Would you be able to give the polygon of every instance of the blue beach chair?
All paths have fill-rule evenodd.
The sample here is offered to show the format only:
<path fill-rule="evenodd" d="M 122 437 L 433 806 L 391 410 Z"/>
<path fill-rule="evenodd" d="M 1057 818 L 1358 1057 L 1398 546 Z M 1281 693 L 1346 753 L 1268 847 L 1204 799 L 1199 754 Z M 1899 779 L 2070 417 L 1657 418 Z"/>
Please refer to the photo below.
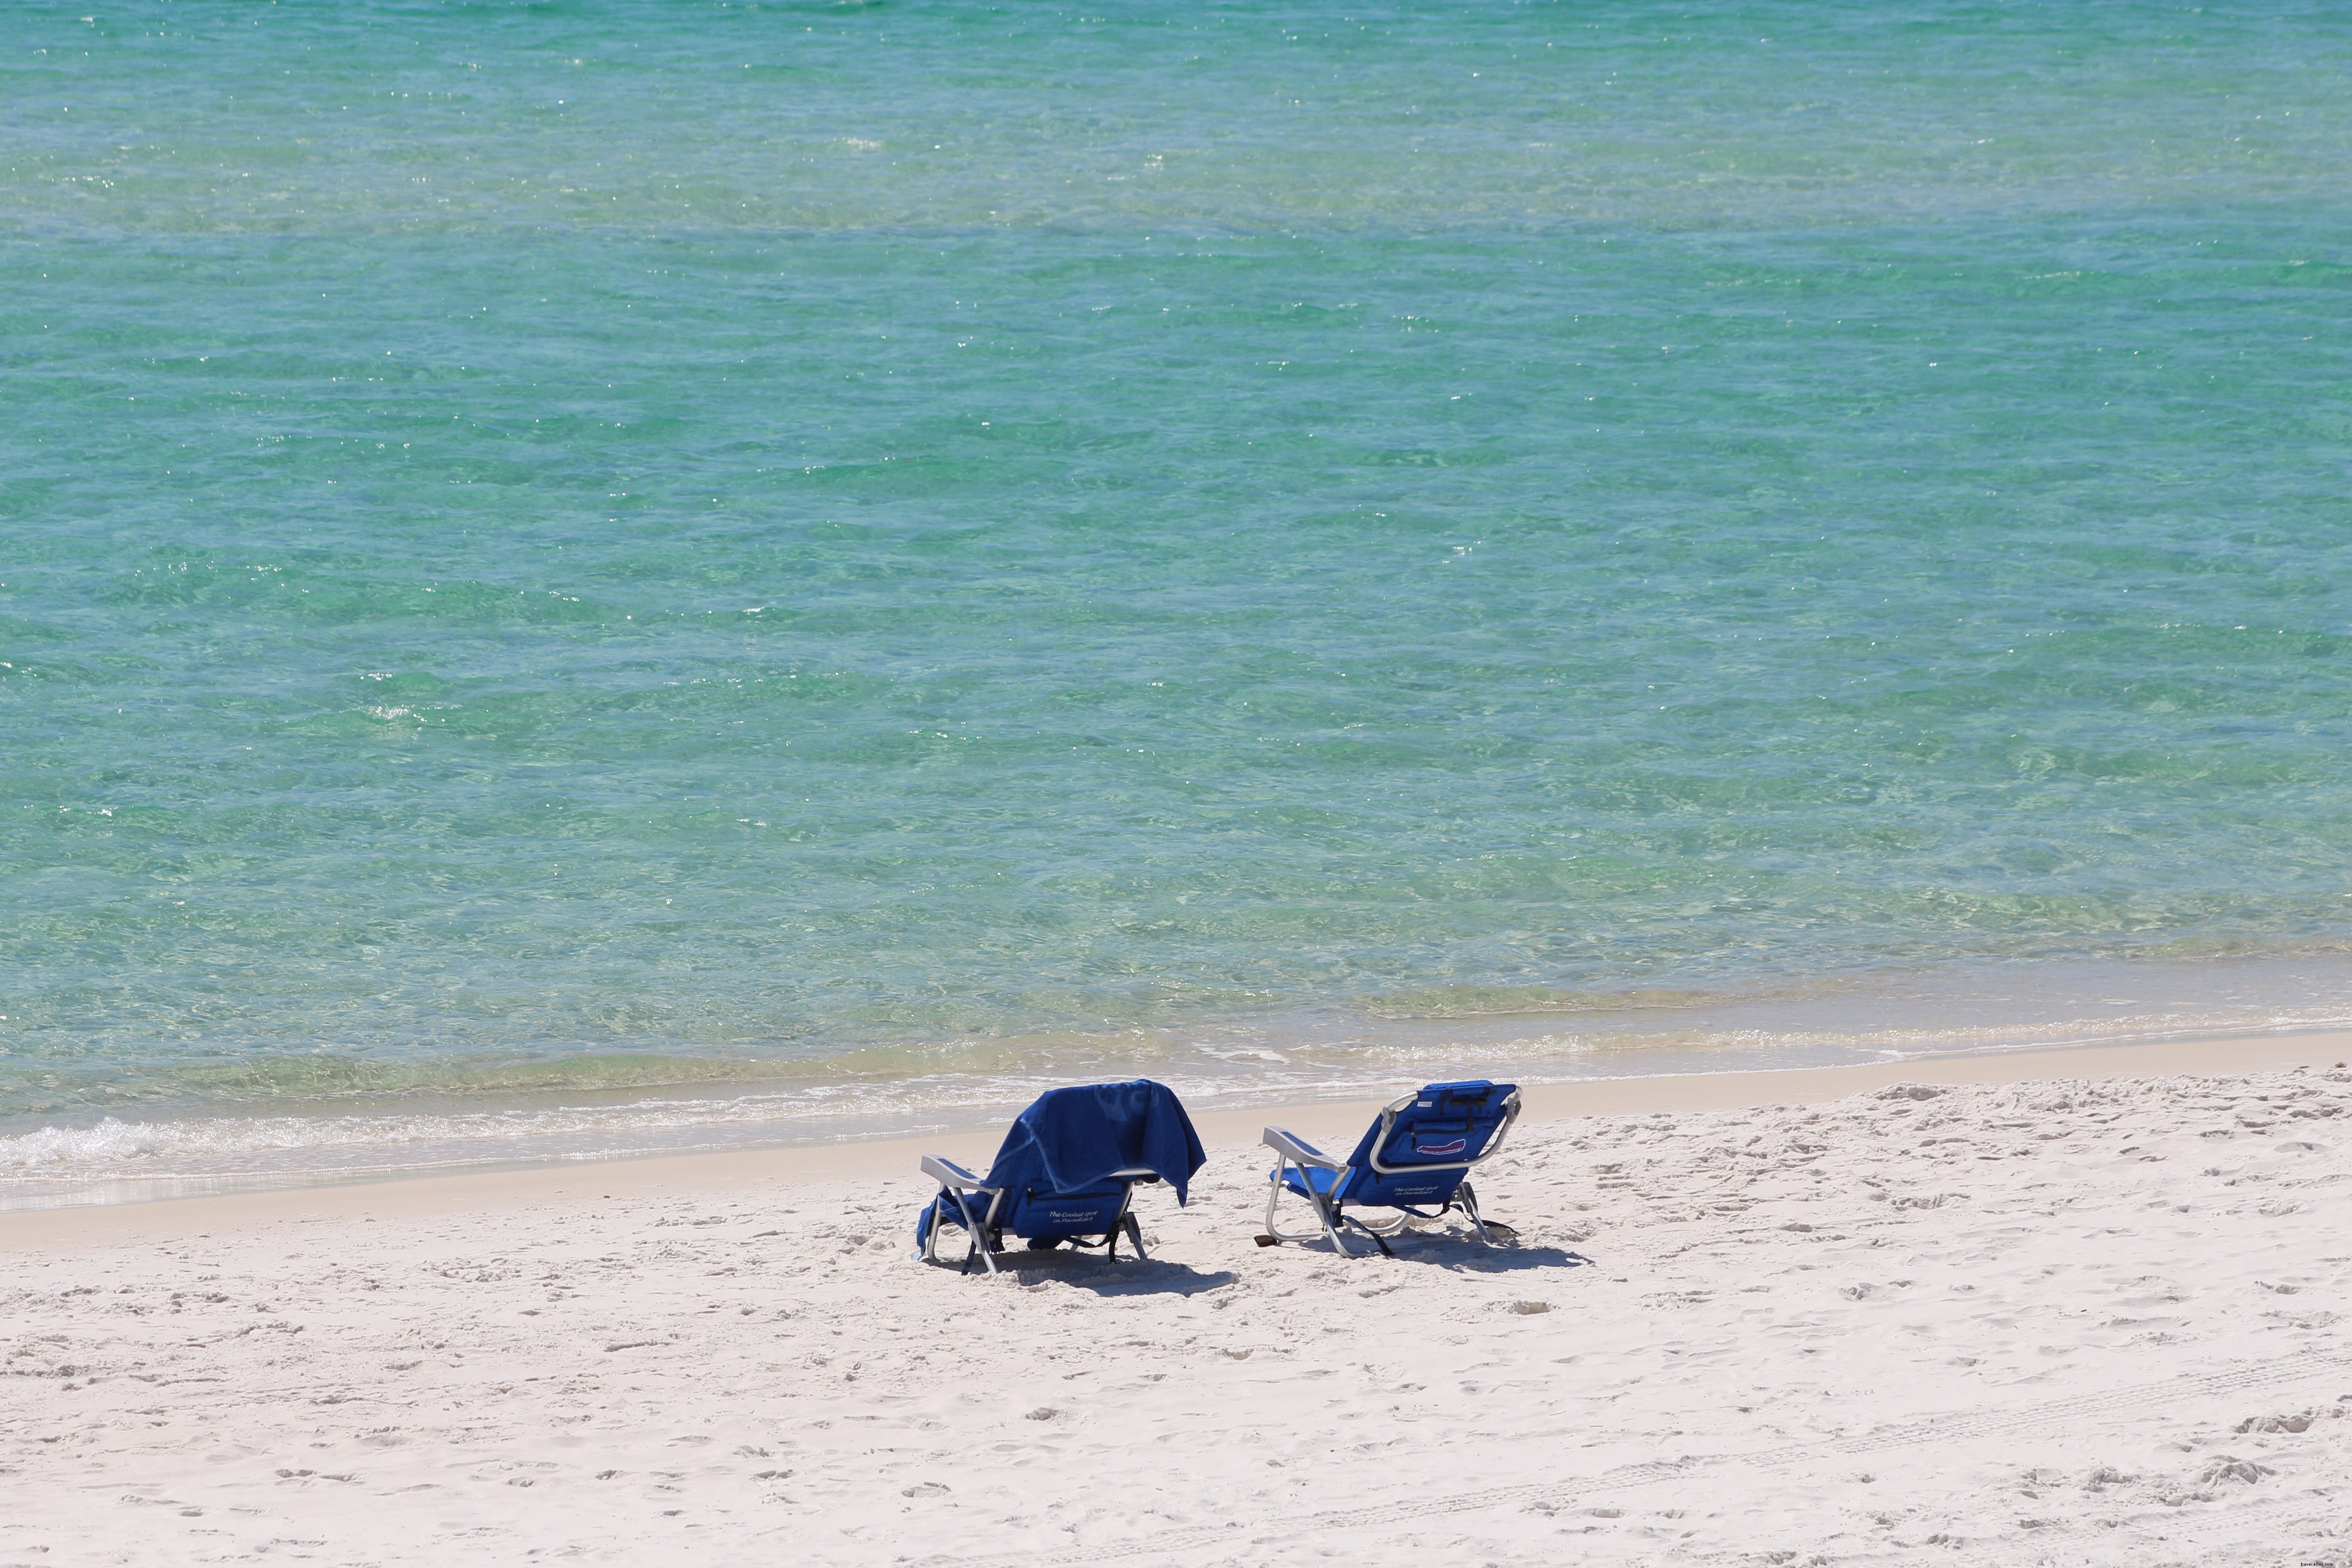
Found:
<path fill-rule="evenodd" d="M 920 1168 L 941 1186 L 919 1216 L 916 1237 L 919 1259 L 936 1263 L 941 1230 L 950 1224 L 964 1229 L 970 1245 L 961 1271 L 968 1272 L 977 1257 L 992 1275 L 1007 1233 L 1023 1239 L 1031 1250 L 1051 1249 L 1066 1242 L 1081 1247 L 1102 1246 L 1115 1261 L 1119 1235 L 1127 1235 L 1139 1259 L 1146 1258 L 1139 1228 L 1129 1207 L 1136 1184 L 1166 1181 L 1174 1187 L 1180 1205 L 1187 1200 L 1189 1180 L 1205 1162 L 1204 1150 L 1181 1102 L 1164 1084 L 1142 1080 L 1059 1089 L 1046 1092 L 1017 1118 L 983 1177 L 941 1157 L 925 1156 Z"/>
<path fill-rule="evenodd" d="M 1521 1109 L 1517 1086 L 1479 1080 L 1430 1085 L 1387 1104 L 1346 1161 L 1335 1161 L 1284 1129 L 1267 1127 L 1261 1141 L 1276 1152 L 1261 1246 L 1317 1240 L 1317 1233 L 1287 1234 L 1276 1226 L 1276 1205 L 1286 1192 L 1307 1200 L 1335 1251 L 1349 1257 L 1340 1231 L 1349 1226 L 1368 1236 L 1384 1255 L 1393 1256 L 1385 1239 L 1403 1230 L 1410 1217 L 1433 1219 L 1458 1206 L 1481 1241 L 1495 1246 L 1497 1235 L 1516 1240 L 1511 1227 L 1483 1220 L 1466 1173 L 1496 1154 Z M 1359 1206 L 1399 1211 L 1391 1221 L 1372 1223 L 1345 1211 Z"/>

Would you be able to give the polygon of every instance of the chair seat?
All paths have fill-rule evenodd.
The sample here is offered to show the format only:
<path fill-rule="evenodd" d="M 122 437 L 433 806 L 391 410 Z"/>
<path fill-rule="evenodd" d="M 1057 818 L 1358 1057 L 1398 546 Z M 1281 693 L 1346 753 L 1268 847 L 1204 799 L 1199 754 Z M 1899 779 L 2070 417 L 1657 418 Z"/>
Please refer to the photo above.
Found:
<path fill-rule="evenodd" d="M 1009 1194 L 1002 1222 L 1003 1229 L 1026 1240 L 1064 1240 L 1107 1233 L 1118 1221 L 1127 1203 L 1127 1188 L 1123 1184 L 1075 1194 L 1040 1194 L 1030 1193 Z"/>
<path fill-rule="evenodd" d="M 1404 1173 L 1385 1176 L 1365 1172 L 1348 1184 L 1339 1201 L 1345 1205 L 1406 1208 L 1416 1205 L 1445 1204 L 1462 1184 L 1464 1173 L 1455 1168 L 1430 1173 Z M 1283 1171 L 1284 1185 L 1301 1197 L 1329 1197 L 1336 1184 L 1348 1180 L 1350 1172 L 1291 1166 Z"/>
<path fill-rule="evenodd" d="M 1336 1181 L 1347 1173 L 1315 1167 L 1301 1168 L 1290 1165 L 1283 1170 L 1284 1183 L 1287 1188 L 1302 1197 L 1328 1195 Z"/>
<path fill-rule="evenodd" d="M 1123 1184 L 1064 1194 L 1025 1192 L 1007 1194 L 995 1224 L 998 1229 L 1029 1240 L 1063 1239 L 1105 1233 L 1115 1224 L 1125 1206 L 1127 1191 Z M 938 1219 L 961 1228 L 964 1220 L 953 1201 L 943 1196 L 935 1202 Z M 979 1192 L 970 1198 L 975 1214 L 985 1216 L 991 1201 L 990 1194 Z"/>

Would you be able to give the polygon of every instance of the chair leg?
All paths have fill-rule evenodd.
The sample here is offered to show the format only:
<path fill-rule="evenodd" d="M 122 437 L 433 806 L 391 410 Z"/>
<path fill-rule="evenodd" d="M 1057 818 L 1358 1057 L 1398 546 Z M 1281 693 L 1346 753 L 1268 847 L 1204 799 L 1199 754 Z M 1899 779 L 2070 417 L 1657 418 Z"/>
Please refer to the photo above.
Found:
<path fill-rule="evenodd" d="M 1261 1246 L 1279 1244 L 1283 1237 L 1276 1226 L 1276 1215 L 1278 1201 L 1283 1190 L 1281 1180 L 1282 1165 L 1279 1160 L 1269 1180 L 1269 1194 L 1265 1223 L 1265 1234 L 1258 1238 Z"/>
<path fill-rule="evenodd" d="M 1311 1199 L 1325 1233 L 1338 1255 L 1344 1258 L 1354 1256 L 1346 1247 L 1341 1239 L 1339 1226 L 1340 1223 L 1337 1204 L 1329 1199 L 1317 1197 Z"/>
<path fill-rule="evenodd" d="M 1131 1213 L 1122 1216 L 1120 1224 L 1129 1239 L 1138 1260 L 1145 1262 L 1150 1261 L 1140 1234 L 1139 1224 Z M 1115 1259 L 1117 1235 L 1114 1231 L 1111 1255 Z"/>
<path fill-rule="evenodd" d="M 1265 1217 L 1265 1235 L 1259 1238 L 1259 1245 L 1273 1245 L 1283 1241 L 1311 1242 L 1314 1236 L 1286 1233 L 1277 1228 L 1276 1220 L 1279 1200 L 1286 1189 L 1282 1177 L 1290 1162 L 1279 1157 L 1269 1177 L 1269 1194 Z M 1327 1207 L 1327 1201 L 1310 1194 L 1307 1199 L 1315 1212 L 1323 1234 L 1339 1256 L 1353 1257 L 1339 1237 L 1336 1205 Z M 1311 1182 L 1301 1166 L 1302 1177 Z"/>
<path fill-rule="evenodd" d="M 1499 1245 L 1494 1233 L 1497 1231 L 1514 1241 L 1517 1237 L 1517 1231 L 1497 1222 L 1490 1228 L 1480 1214 L 1475 1192 L 1468 1183 L 1465 1182 L 1458 1191 L 1456 1199 L 1481 1241 L 1490 1247 Z"/>
<path fill-rule="evenodd" d="M 985 1264 L 985 1271 L 992 1275 L 998 1272 L 992 1243 L 997 1239 L 986 1234 L 986 1221 L 974 1215 L 971 1205 L 961 1191 L 951 1194 L 964 1222 L 969 1242 L 967 1256 L 959 1270 L 960 1274 L 968 1274 L 976 1257 Z M 992 1215 L 996 1205 L 992 1199 L 991 1205 Z"/>

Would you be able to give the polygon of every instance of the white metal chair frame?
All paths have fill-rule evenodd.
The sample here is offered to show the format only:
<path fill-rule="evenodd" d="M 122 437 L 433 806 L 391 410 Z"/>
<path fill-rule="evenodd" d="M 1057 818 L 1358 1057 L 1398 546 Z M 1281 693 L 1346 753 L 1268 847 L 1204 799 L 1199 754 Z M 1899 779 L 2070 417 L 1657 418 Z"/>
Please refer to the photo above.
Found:
<path fill-rule="evenodd" d="M 1366 1233 L 1382 1253 L 1387 1253 L 1386 1238 L 1401 1233 L 1414 1216 L 1402 1211 L 1392 1220 L 1377 1224 L 1343 1213 L 1343 1194 L 1317 1194 L 1309 1172 L 1312 1168 L 1341 1173 L 1349 1168 L 1347 1162 L 1331 1159 L 1284 1129 L 1266 1126 L 1261 1142 L 1276 1151 L 1265 1223 L 1270 1241 L 1307 1242 L 1327 1238 L 1340 1256 L 1353 1256 L 1341 1239 L 1340 1228 L 1349 1226 Z M 1420 1099 L 1421 1089 L 1406 1094 L 1382 1108 L 1378 1136 L 1372 1141 L 1370 1163 L 1373 1173 L 1382 1175 L 1459 1170 L 1465 1173 L 1498 1154 L 1521 1110 L 1518 1091 L 1515 1089 L 1504 1101 L 1504 1117 L 1485 1149 L 1475 1158 L 1461 1162 L 1390 1165 L 1381 1162 L 1379 1152 L 1386 1146 L 1398 1117 Z M 1288 1233 L 1277 1228 L 1276 1215 L 1280 1198 L 1288 1188 L 1284 1179 L 1286 1168 L 1297 1169 L 1309 1203 L 1321 1225 L 1321 1233 Z M 1465 1178 L 1439 1210 L 1440 1215 L 1459 1206 L 1482 1243 L 1492 1247 L 1498 1243 L 1479 1213 L 1475 1192 Z"/>

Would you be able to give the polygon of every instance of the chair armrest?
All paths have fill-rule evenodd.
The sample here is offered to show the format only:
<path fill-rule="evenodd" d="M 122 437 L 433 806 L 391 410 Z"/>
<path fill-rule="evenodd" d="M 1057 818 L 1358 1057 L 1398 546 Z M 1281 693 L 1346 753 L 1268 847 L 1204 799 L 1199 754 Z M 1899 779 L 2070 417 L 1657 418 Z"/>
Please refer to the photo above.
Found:
<path fill-rule="evenodd" d="M 988 1190 L 982 1180 L 959 1165 L 940 1156 L 927 1155 L 920 1160 L 920 1168 L 923 1173 L 939 1182 L 943 1188 L 967 1190 Z"/>
<path fill-rule="evenodd" d="M 1286 1159 L 1301 1165 L 1337 1171 L 1346 1168 L 1342 1163 L 1329 1158 L 1286 1130 L 1270 1126 L 1263 1129 L 1262 1143 L 1274 1149 Z"/>

